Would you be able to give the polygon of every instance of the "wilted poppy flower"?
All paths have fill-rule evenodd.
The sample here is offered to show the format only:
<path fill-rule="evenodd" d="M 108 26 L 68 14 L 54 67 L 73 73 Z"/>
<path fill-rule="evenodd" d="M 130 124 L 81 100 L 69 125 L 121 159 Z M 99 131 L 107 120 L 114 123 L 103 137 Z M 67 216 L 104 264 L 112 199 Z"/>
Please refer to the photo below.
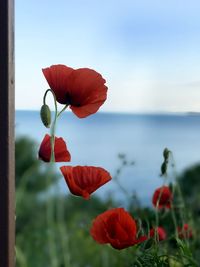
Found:
<path fill-rule="evenodd" d="M 54 147 L 54 151 L 55 161 L 58 162 L 67 162 L 71 160 L 71 156 L 68 150 L 65 142 L 63 139 L 64 138 L 59 138 L 55 137 Z M 47 162 L 49 162 L 51 157 L 51 137 L 47 134 L 46 134 L 40 146 L 39 151 L 39 158 L 44 161 Z"/>
<path fill-rule="evenodd" d="M 155 207 L 162 208 L 171 208 L 171 204 L 173 197 L 173 196 L 168 186 L 163 186 L 155 190 L 155 191 L 153 195 L 152 202 Z"/>
<path fill-rule="evenodd" d="M 166 239 L 167 235 L 165 230 L 163 229 L 165 228 L 159 227 L 156 228 L 157 230 L 158 240 L 161 241 Z M 156 233 L 155 232 L 155 228 L 153 228 L 150 230 L 150 237 L 154 238 L 154 237 Z"/>
<path fill-rule="evenodd" d="M 87 68 L 73 69 L 64 65 L 54 65 L 48 68 L 42 69 L 44 75 L 50 87 L 54 92 L 56 96 L 57 101 L 62 104 L 69 105 L 74 114 L 80 118 L 86 117 L 96 112 L 105 101 L 107 97 L 107 88 L 105 85 L 105 81 L 101 75 L 97 72 L 91 69 Z"/>
<path fill-rule="evenodd" d="M 70 166 L 64 166 L 60 168 L 63 175 L 71 193 L 78 196 L 81 196 L 86 199 L 89 199 L 90 195 L 100 187 L 112 179 L 109 173 L 104 169 L 100 167 L 86 166 L 78 166 L 74 167 Z"/>
<path fill-rule="evenodd" d="M 184 224 L 183 227 L 177 227 L 178 233 L 179 238 L 184 239 L 188 238 L 192 238 L 193 235 L 192 230 L 189 226 L 188 224 Z"/>
<path fill-rule="evenodd" d="M 106 244 L 106 243 L 110 244 L 113 248 L 118 249 L 123 249 L 145 241 L 148 238 L 145 236 L 137 238 L 137 228 L 136 223 L 129 213 L 122 208 L 114 208 L 103 213 L 99 215 L 94 219 L 90 232 L 91 235 L 95 241 L 101 244 Z"/>

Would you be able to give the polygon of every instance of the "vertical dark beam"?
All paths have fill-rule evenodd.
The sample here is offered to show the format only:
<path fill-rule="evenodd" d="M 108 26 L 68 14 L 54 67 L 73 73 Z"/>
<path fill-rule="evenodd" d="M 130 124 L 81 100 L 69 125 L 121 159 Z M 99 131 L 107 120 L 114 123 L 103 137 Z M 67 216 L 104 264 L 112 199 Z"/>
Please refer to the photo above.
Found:
<path fill-rule="evenodd" d="M 14 188 L 15 186 L 15 173 L 14 150 L 14 0 L 0 0 L 0 267 L 15 267 L 15 251 L 14 247 L 15 241 L 15 192 Z"/>

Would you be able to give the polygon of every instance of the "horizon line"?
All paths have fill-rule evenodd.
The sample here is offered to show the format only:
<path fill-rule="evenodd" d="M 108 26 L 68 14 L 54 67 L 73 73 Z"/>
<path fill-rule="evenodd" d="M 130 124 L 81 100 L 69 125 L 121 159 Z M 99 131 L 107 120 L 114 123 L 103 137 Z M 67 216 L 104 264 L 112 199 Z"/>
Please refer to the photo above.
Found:
<path fill-rule="evenodd" d="M 132 115 L 166 115 L 192 115 L 199 114 L 200 116 L 200 111 L 101 111 L 101 110 L 97 112 L 99 113 L 110 114 L 115 114 Z M 40 112 L 40 110 L 38 109 L 15 109 L 15 112 Z M 71 112 L 68 110 L 64 111 L 67 112 Z M 54 112 L 53 110 L 52 112 Z"/>

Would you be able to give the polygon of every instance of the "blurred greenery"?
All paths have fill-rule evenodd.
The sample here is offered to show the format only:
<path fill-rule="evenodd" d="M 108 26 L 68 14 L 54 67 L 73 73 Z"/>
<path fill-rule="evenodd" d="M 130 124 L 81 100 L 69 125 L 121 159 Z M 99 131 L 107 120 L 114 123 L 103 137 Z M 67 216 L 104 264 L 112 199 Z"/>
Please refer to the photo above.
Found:
<path fill-rule="evenodd" d="M 89 234 L 89 230 L 92 219 L 109 207 L 113 206 L 112 199 L 103 201 L 93 196 L 90 201 L 85 201 L 80 198 L 61 193 L 58 184 L 61 178 L 50 165 L 37 160 L 37 156 L 36 146 L 34 142 L 26 138 L 21 137 L 16 140 L 16 237 L 16 254 L 17 258 L 16 266 L 23 267 L 44 267 L 48 266 L 57 267 L 69 267 L 110 266 L 111 262 L 113 266 L 121 266 L 127 253 L 125 250 L 120 252 L 116 251 L 108 246 L 100 246 L 96 244 Z M 56 194 L 51 191 L 57 191 Z"/>
<path fill-rule="evenodd" d="M 112 207 L 116 207 L 117 203 L 111 198 L 102 200 L 92 195 L 90 202 L 62 192 L 59 186 L 60 179 L 64 179 L 55 171 L 54 167 L 37 159 L 37 145 L 31 140 L 22 136 L 16 140 L 16 266 L 21 267 L 121 267 L 131 266 L 130 262 L 134 261 L 134 253 L 136 246 L 119 251 L 114 249 L 108 245 L 99 245 L 90 236 L 89 231 L 92 220 L 99 214 Z M 200 194 L 199 190 L 200 182 L 200 164 L 187 170 L 179 177 L 180 185 L 187 203 L 187 208 L 190 220 L 189 222 L 195 230 L 195 235 L 199 237 L 199 231 L 194 227 L 199 224 L 200 212 Z M 147 229 L 152 226 L 155 219 L 155 214 L 151 208 L 142 207 L 139 202 L 136 195 L 131 198 L 127 198 L 127 208 L 134 218 L 141 218 L 143 229 Z M 173 226 L 171 222 L 171 217 L 169 213 L 163 212 L 160 219 L 160 224 L 166 228 L 168 233 L 173 231 Z M 116 174 L 113 178 L 118 185 L 120 190 L 124 190 L 119 183 L 117 176 L 128 163 L 120 153 L 122 164 L 117 170 Z M 200 262 L 200 256 L 198 252 L 200 248 L 198 237 L 196 241 L 191 243 L 193 252 L 198 262 Z M 169 265 L 153 265 L 156 266 L 184 266 L 171 259 Z M 169 249 L 173 252 L 176 248 L 176 243 L 172 239 L 169 243 Z M 167 261 L 164 257 L 161 262 Z M 143 266 L 138 264 L 132 266 Z M 130 161 L 130 165 L 135 164 Z M 144 260 L 144 256 L 140 255 Z"/>

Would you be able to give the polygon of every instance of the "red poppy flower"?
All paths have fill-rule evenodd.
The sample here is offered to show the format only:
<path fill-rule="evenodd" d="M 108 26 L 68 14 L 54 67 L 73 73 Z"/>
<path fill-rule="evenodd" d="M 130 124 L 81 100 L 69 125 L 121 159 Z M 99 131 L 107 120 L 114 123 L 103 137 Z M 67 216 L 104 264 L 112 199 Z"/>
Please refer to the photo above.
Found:
<path fill-rule="evenodd" d="M 168 186 L 163 186 L 155 190 L 155 191 L 153 195 L 152 202 L 155 207 L 162 208 L 171 208 L 171 204 L 172 202 L 173 196 Z"/>
<path fill-rule="evenodd" d="M 100 167 L 86 166 L 78 166 L 74 167 L 70 166 L 64 166 L 60 168 L 63 175 L 71 193 L 78 196 L 81 196 L 86 199 L 89 199 L 91 194 L 104 184 L 111 180 L 111 177 L 109 173 L 104 169 Z"/>
<path fill-rule="evenodd" d="M 65 142 L 63 139 L 64 138 L 59 138 L 55 137 L 54 148 L 55 161 L 58 162 L 67 162 L 71 160 L 71 156 L 68 150 Z M 51 137 L 47 134 L 46 134 L 40 146 L 39 153 L 39 158 L 44 161 L 47 162 L 49 162 L 51 157 Z"/>
<path fill-rule="evenodd" d="M 179 238 L 184 239 L 188 238 L 192 238 L 193 236 L 192 230 L 189 226 L 188 224 L 184 224 L 182 228 L 181 227 L 177 227 L 178 233 Z"/>
<path fill-rule="evenodd" d="M 166 231 L 163 229 L 165 228 L 159 227 L 156 228 L 157 229 L 158 239 L 160 241 L 165 240 L 167 236 Z M 150 230 L 150 237 L 154 238 L 155 234 L 155 228 L 153 228 Z"/>
<path fill-rule="evenodd" d="M 100 74 L 93 70 L 88 68 L 81 68 L 75 70 L 64 65 L 54 65 L 48 68 L 42 69 L 44 75 L 50 87 L 54 92 L 56 96 L 57 101 L 62 104 L 70 105 L 70 107 L 74 114 L 80 118 L 86 117 L 96 112 L 105 101 L 107 97 L 107 88 L 104 83 L 106 82 Z"/>
<path fill-rule="evenodd" d="M 94 219 L 90 232 L 91 235 L 96 242 L 103 244 L 109 243 L 113 248 L 118 249 L 123 249 L 145 241 L 148 238 L 145 236 L 137 238 L 137 228 L 136 223 L 129 213 L 122 208 L 114 208 L 103 213 L 99 215 Z"/>

